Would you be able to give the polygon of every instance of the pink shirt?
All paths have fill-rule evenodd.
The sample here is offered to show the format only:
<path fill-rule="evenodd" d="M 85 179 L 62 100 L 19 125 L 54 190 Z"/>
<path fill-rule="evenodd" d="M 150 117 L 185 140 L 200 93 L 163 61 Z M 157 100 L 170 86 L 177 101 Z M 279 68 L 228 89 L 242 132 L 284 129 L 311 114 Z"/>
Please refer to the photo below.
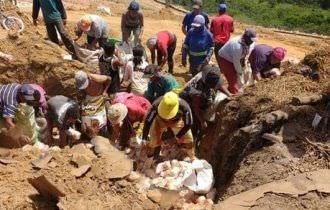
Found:
<path fill-rule="evenodd" d="M 169 47 L 173 42 L 173 36 L 170 32 L 166 31 L 162 31 L 158 33 L 157 34 L 157 49 L 163 53 L 166 53 L 168 48 L 169 48 Z"/>
<path fill-rule="evenodd" d="M 128 117 L 131 123 L 134 123 L 139 121 L 143 119 L 145 115 L 151 106 L 150 102 L 145 98 L 143 97 L 137 96 L 133 94 L 125 92 L 120 92 L 122 93 L 117 93 L 115 99 L 114 98 L 114 103 L 121 103 L 126 105 L 128 109 Z"/>
<path fill-rule="evenodd" d="M 40 101 L 39 99 L 40 107 L 41 107 L 43 112 L 46 113 L 48 107 L 47 104 L 46 97 L 45 99 L 46 92 L 42 87 L 36 84 L 28 84 L 31 86 L 40 93 Z"/>

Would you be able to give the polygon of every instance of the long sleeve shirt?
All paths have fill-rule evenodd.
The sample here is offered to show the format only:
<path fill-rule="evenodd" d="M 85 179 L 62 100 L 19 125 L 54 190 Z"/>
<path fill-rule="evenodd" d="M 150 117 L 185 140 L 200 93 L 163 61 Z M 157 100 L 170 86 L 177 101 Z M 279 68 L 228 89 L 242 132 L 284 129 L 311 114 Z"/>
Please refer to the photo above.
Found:
<path fill-rule="evenodd" d="M 45 23 L 52 23 L 63 20 L 67 19 L 67 17 L 65 9 L 63 5 L 62 0 L 33 0 L 33 8 L 32 15 L 33 19 L 37 19 L 39 15 L 40 8 L 41 8 L 43 15 Z"/>
<path fill-rule="evenodd" d="M 182 60 L 186 60 L 187 55 L 189 55 L 189 60 L 190 64 L 197 65 L 202 64 L 205 60 L 207 58 L 211 58 L 213 54 L 213 41 L 212 34 L 204 27 L 205 28 L 201 31 L 197 31 L 193 29 L 190 30 L 187 35 L 185 39 L 183 49 L 182 56 Z"/>
<path fill-rule="evenodd" d="M 177 114 L 171 121 L 173 122 L 178 121 L 182 119 L 184 123 L 184 125 L 180 131 L 176 134 L 176 137 L 180 139 L 183 136 L 187 133 L 192 126 L 193 122 L 192 113 L 190 108 L 188 104 L 185 100 L 181 99 L 179 99 L 179 110 Z M 142 139 L 147 139 L 151 126 L 154 120 L 158 114 L 158 107 L 163 97 L 160 97 L 153 103 L 151 108 L 149 111 L 145 120 L 142 137 Z"/>
<path fill-rule="evenodd" d="M 2 111 L 2 116 L 5 118 L 14 118 L 17 110 L 18 103 L 17 98 L 18 90 L 20 89 L 21 85 L 14 83 L 13 84 L 1 85 L 0 88 L 0 104 Z"/>
<path fill-rule="evenodd" d="M 235 69 L 238 74 L 242 74 L 243 73 L 243 69 L 241 63 L 241 59 L 244 59 L 249 53 L 250 48 L 242 43 L 241 37 L 235 37 L 229 41 L 219 50 L 218 55 L 223 58 L 230 62 L 234 64 Z"/>
<path fill-rule="evenodd" d="M 257 45 L 253 50 L 250 55 L 249 57 L 249 61 L 251 65 L 252 71 L 254 74 L 258 73 L 262 73 L 269 70 L 273 68 L 278 68 L 280 67 L 280 63 L 276 64 L 271 64 L 270 59 L 273 49 L 271 46 L 265 45 Z"/>

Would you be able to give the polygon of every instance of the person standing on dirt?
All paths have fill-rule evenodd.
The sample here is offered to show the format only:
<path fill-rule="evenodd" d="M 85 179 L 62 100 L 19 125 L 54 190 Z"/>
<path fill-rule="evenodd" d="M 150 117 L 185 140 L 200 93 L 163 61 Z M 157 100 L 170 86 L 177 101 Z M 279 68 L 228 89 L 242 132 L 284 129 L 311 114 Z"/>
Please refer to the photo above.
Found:
<path fill-rule="evenodd" d="M 67 17 L 65 9 L 63 5 L 62 0 L 33 0 L 33 7 L 32 16 L 34 25 L 37 26 L 38 24 L 38 19 L 40 8 L 42 12 L 47 31 L 48 37 L 51 41 L 57 44 L 61 44 L 60 43 L 57 33 L 58 32 L 61 38 L 63 43 L 70 52 L 74 53 L 73 41 L 66 31 L 64 27 L 66 25 L 66 21 Z"/>
<path fill-rule="evenodd" d="M 205 65 L 200 72 L 188 82 L 183 90 L 178 96 L 183 99 L 189 104 L 192 110 L 194 122 L 193 127 L 193 133 L 196 138 L 200 133 L 207 128 L 207 122 L 210 122 L 214 120 L 215 114 L 216 109 L 211 109 L 217 107 L 213 106 L 217 101 L 215 100 L 217 95 L 217 90 L 219 90 L 223 93 L 228 97 L 231 97 L 232 95 L 227 89 L 224 84 L 220 76 L 220 70 L 217 66 Z M 212 119 L 208 119 L 207 115 L 210 111 L 210 114 Z"/>
<path fill-rule="evenodd" d="M 190 73 L 194 76 L 199 72 L 203 65 L 207 65 L 209 62 L 213 54 L 213 40 L 212 35 L 205 26 L 205 20 L 202 15 L 198 15 L 194 18 L 194 22 L 192 24 L 193 28 L 188 33 L 185 39 L 182 50 L 182 64 L 185 68 L 186 64 L 187 55 L 189 55 L 189 61 L 190 65 L 189 69 Z"/>
<path fill-rule="evenodd" d="M 108 37 L 108 25 L 106 21 L 101 17 L 97 15 L 87 14 L 82 17 L 79 21 L 77 25 L 77 32 L 76 30 L 77 38 L 76 36 L 75 41 L 79 40 L 83 33 L 87 33 L 87 48 L 90 49 L 96 49 L 97 43 L 99 47 L 102 47 L 105 42 L 107 41 Z"/>
<path fill-rule="evenodd" d="M 119 67 L 122 65 L 119 60 L 115 54 L 115 46 L 113 43 L 107 42 L 103 45 L 104 54 L 100 56 L 99 61 L 99 66 L 101 75 L 103 75 L 111 77 L 111 83 L 109 88 L 107 91 L 108 94 L 114 94 L 120 90 L 120 84 Z"/>
<path fill-rule="evenodd" d="M 193 121 L 192 114 L 191 110 L 188 104 L 184 99 L 180 99 L 177 94 L 171 91 L 167 93 L 163 96 L 157 99 L 153 104 L 146 117 L 143 130 L 142 137 L 143 140 L 147 141 L 146 147 L 148 156 L 150 157 L 152 156 L 157 157 L 161 149 L 162 144 L 166 143 L 169 144 L 175 144 L 180 145 L 184 150 L 185 148 L 187 154 L 190 158 L 194 158 L 193 137 L 191 130 L 192 125 Z"/>
<path fill-rule="evenodd" d="M 17 111 L 18 111 L 18 105 L 21 103 L 26 103 L 27 105 L 35 107 L 39 105 L 40 93 L 36 90 L 30 85 L 26 84 L 20 85 L 21 84 L 11 83 L 13 84 L 0 85 L 0 105 L 1 117 L 4 121 L 4 126 L 9 130 L 15 128 L 16 124 L 14 119 Z M 24 144 L 28 143 L 32 140 L 28 136 L 22 135 L 20 139 Z"/>
<path fill-rule="evenodd" d="M 61 148 L 71 143 L 68 141 L 72 140 L 73 142 L 79 140 L 80 136 L 73 135 L 75 133 L 70 132 L 70 128 L 72 129 L 79 124 L 80 114 L 80 109 L 79 104 L 72 100 L 67 97 L 60 95 L 52 97 L 48 100 L 47 105 L 48 103 L 48 109 L 47 120 L 49 124 L 49 132 L 51 135 L 54 127 L 58 128 L 59 132 L 59 141 L 58 143 Z M 53 138 L 51 137 L 49 144 L 52 145 L 54 142 Z"/>
<path fill-rule="evenodd" d="M 169 92 L 178 88 L 179 88 L 179 85 L 175 78 L 170 74 L 162 74 L 158 66 L 156 66 L 152 71 L 152 76 L 151 76 L 146 95 L 146 97 L 151 103 L 159 97 L 162 96 L 168 92 Z"/>
<path fill-rule="evenodd" d="M 107 90 L 109 89 L 111 82 L 111 77 L 103 75 L 93 74 L 88 74 L 82 71 L 78 71 L 75 75 L 75 80 L 77 88 L 82 91 L 85 96 L 81 107 L 82 121 L 82 125 L 87 134 L 89 131 L 91 135 L 98 134 L 105 137 L 108 137 L 107 121 L 106 112 L 105 101 L 108 97 Z"/>
<path fill-rule="evenodd" d="M 144 48 L 139 45 L 133 48 L 133 58 L 129 60 L 125 66 L 125 69 L 121 86 L 127 89 L 127 92 L 131 92 L 136 95 L 139 96 L 145 96 L 148 86 L 148 84 L 150 80 L 150 76 L 146 74 L 145 73 L 145 69 L 147 68 L 148 64 L 145 59 L 144 54 Z"/>
<path fill-rule="evenodd" d="M 148 39 L 146 44 L 149 49 L 151 53 L 151 56 L 152 64 L 155 64 L 155 56 L 157 50 L 157 63 L 160 68 L 163 68 L 167 61 L 168 65 L 168 72 L 172 74 L 173 74 L 174 62 L 173 58 L 176 47 L 177 39 L 174 33 L 172 33 L 168 31 L 162 31 L 160 32 L 159 32 L 154 36 Z"/>
<path fill-rule="evenodd" d="M 218 63 L 221 70 L 228 82 L 228 90 L 233 94 L 239 93 L 242 86 L 241 78 L 242 78 L 244 71 L 245 60 L 248 55 L 253 47 L 253 44 L 256 40 L 257 35 L 255 29 L 246 29 L 243 34 L 243 35 L 232 39 L 225 44 L 218 52 L 219 57 L 218 58 Z"/>
<path fill-rule="evenodd" d="M 143 34 L 144 20 L 143 15 L 140 11 L 140 5 L 134 0 L 130 3 L 130 4 L 126 13 L 122 14 L 121 24 L 122 36 L 122 41 L 127 43 L 129 39 L 132 33 L 133 33 L 134 41 L 134 46 L 136 46 L 141 43 L 142 36 Z"/>
<path fill-rule="evenodd" d="M 129 141 L 131 137 L 137 136 L 141 135 L 142 131 L 143 123 L 145 116 L 151 105 L 149 101 L 143 97 L 132 94 L 131 93 L 121 92 L 122 93 L 117 93 L 115 98 L 112 103 L 111 107 L 108 107 L 108 111 L 107 115 L 112 127 L 112 139 L 116 140 L 117 138 L 119 141 L 119 149 L 123 150 L 129 146 Z M 133 126 L 135 123 L 139 123 L 139 128 L 137 132 L 135 131 Z"/>
<path fill-rule="evenodd" d="M 208 28 L 209 20 L 209 18 L 207 14 L 202 11 L 202 4 L 203 6 L 202 0 L 194 0 L 192 5 L 193 11 L 185 15 L 185 16 L 182 23 L 182 31 L 184 35 L 187 35 L 189 31 L 192 27 L 192 25 L 196 16 L 198 15 L 202 15 L 203 16 L 205 20 L 205 24 L 204 24 L 206 28 Z"/>
<path fill-rule="evenodd" d="M 286 53 L 286 49 L 285 49 L 281 47 L 276 47 L 274 48 L 270 46 L 261 44 L 263 45 L 256 45 L 252 51 L 248 59 L 252 69 L 252 73 L 254 80 L 258 81 L 264 78 L 270 77 L 277 74 L 280 74 L 279 70 L 281 63 L 281 62 L 285 57 Z M 276 68 L 276 72 L 275 70 L 274 68 Z"/>
<path fill-rule="evenodd" d="M 222 47 L 230 38 L 230 34 L 234 32 L 234 29 L 233 18 L 227 14 L 227 8 L 226 4 L 219 4 L 219 8 L 218 9 L 219 13 L 217 17 L 214 18 L 211 22 L 210 31 L 213 35 L 214 44 L 215 48 L 215 56 L 217 59 L 218 55 L 218 52 Z"/>

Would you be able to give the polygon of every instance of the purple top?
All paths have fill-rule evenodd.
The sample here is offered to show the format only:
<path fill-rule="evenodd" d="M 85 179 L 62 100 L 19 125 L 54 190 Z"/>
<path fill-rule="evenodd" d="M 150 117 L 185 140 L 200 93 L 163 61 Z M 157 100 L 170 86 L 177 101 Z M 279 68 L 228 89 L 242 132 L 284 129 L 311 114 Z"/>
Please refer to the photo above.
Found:
<path fill-rule="evenodd" d="M 272 53 L 273 48 L 271 46 L 260 44 L 262 45 L 256 45 L 249 57 L 249 61 L 251 65 L 252 71 L 254 73 L 262 73 L 269 70 L 273 68 L 279 68 L 279 64 L 271 64 L 270 59 L 270 57 Z"/>

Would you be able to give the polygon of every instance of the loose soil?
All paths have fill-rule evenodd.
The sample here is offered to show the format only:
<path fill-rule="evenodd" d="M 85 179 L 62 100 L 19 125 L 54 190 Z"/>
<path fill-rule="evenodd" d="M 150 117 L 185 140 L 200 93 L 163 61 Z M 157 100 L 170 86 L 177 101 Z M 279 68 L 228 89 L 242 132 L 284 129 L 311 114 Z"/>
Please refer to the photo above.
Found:
<path fill-rule="evenodd" d="M 329 161 L 324 153 L 304 141 L 306 137 L 313 142 L 330 146 L 329 124 L 324 128 L 320 127 L 315 130 L 310 126 L 316 113 L 324 117 L 329 116 L 326 101 L 313 105 L 295 106 L 291 104 L 292 97 L 303 97 L 318 94 L 323 94 L 328 97 L 330 93 L 330 65 L 329 40 L 275 33 L 270 29 L 256 27 L 259 37 L 258 43 L 283 46 L 288 50 L 288 58 L 304 59 L 303 64 L 294 65 L 287 63 L 284 67 L 283 75 L 276 79 L 268 79 L 246 89 L 245 93 L 231 101 L 222 103 L 218 108 L 219 116 L 216 122 L 209 127 L 201 143 L 199 157 L 207 160 L 212 164 L 215 174 L 217 194 L 216 203 L 261 185 L 307 172 L 330 168 Z M 133 184 L 123 179 L 109 180 L 90 171 L 80 178 L 75 178 L 70 171 L 76 167 L 72 163 L 73 149 L 65 148 L 64 150 L 51 152 L 53 158 L 46 169 L 37 170 L 32 168 L 31 161 L 38 158 L 42 152 L 34 149 L 24 152 L 20 149 L 10 150 L 11 157 L 19 162 L 6 165 L 0 163 L 0 209 L 160 209 L 163 205 L 152 201 Z M 14 34 L 9 35 L 0 29 L 0 51 L 14 56 L 14 62 L 0 62 L 0 83 L 21 82 L 34 82 L 42 85 L 49 95 L 63 94 L 72 97 L 77 96 L 73 79 L 75 70 L 95 71 L 76 61 L 64 61 L 63 56 L 69 54 L 66 50 L 44 39 L 46 35 L 45 28 L 41 23 L 38 27 L 32 26 L 31 8 L 23 7 L 20 12 L 10 7 L 6 13 L 20 16 L 28 27 L 21 37 Z M 151 0 L 141 0 L 145 21 L 144 41 L 158 31 L 166 29 L 174 32 L 178 37 L 178 44 L 175 56 L 175 75 L 182 85 L 190 79 L 185 70 L 180 64 L 180 45 L 184 39 L 181 29 L 182 14 L 163 7 Z M 70 1 L 64 1 L 68 9 L 68 31 L 73 37 L 75 24 L 85 12 L 100 14 L 96 9 L 100 2 L 112 10 L 112 16 L 104 16 L 110 25 L 110 33 L 112 37 L 120 38 L 120 15 L 126 10 L 128 1 Z M 281 205 L 281 209 L 329 209 L 329 195 L 316 192 L 310 192 L 296 198 L 285 195 L 270 193 L 260 199 L 254 209 L 274 209 Z M 27 179 L 41 174 L 45 175 L 51 182 L 65 192 L 66 196 L 60 199 L 59 203 L 46 200 L 28 183 Z M 298 73 L 306 65 L 320 73 L 320 81 L 315 81 Z M 280 110 L 288 114 L 288 119 L 279 120 L 269 123 L 269 113 Z M 282 142 L 276 143 L 261 138 L 264 133 L 273 133 L 283 137 Z M 236 23 L 234 35 L 239 35 L 248 25 Z M 91 161 L 93 168 L 102 168 L 103 160 Z M 84 151 L 94 158 L 95 154 Z"/>

